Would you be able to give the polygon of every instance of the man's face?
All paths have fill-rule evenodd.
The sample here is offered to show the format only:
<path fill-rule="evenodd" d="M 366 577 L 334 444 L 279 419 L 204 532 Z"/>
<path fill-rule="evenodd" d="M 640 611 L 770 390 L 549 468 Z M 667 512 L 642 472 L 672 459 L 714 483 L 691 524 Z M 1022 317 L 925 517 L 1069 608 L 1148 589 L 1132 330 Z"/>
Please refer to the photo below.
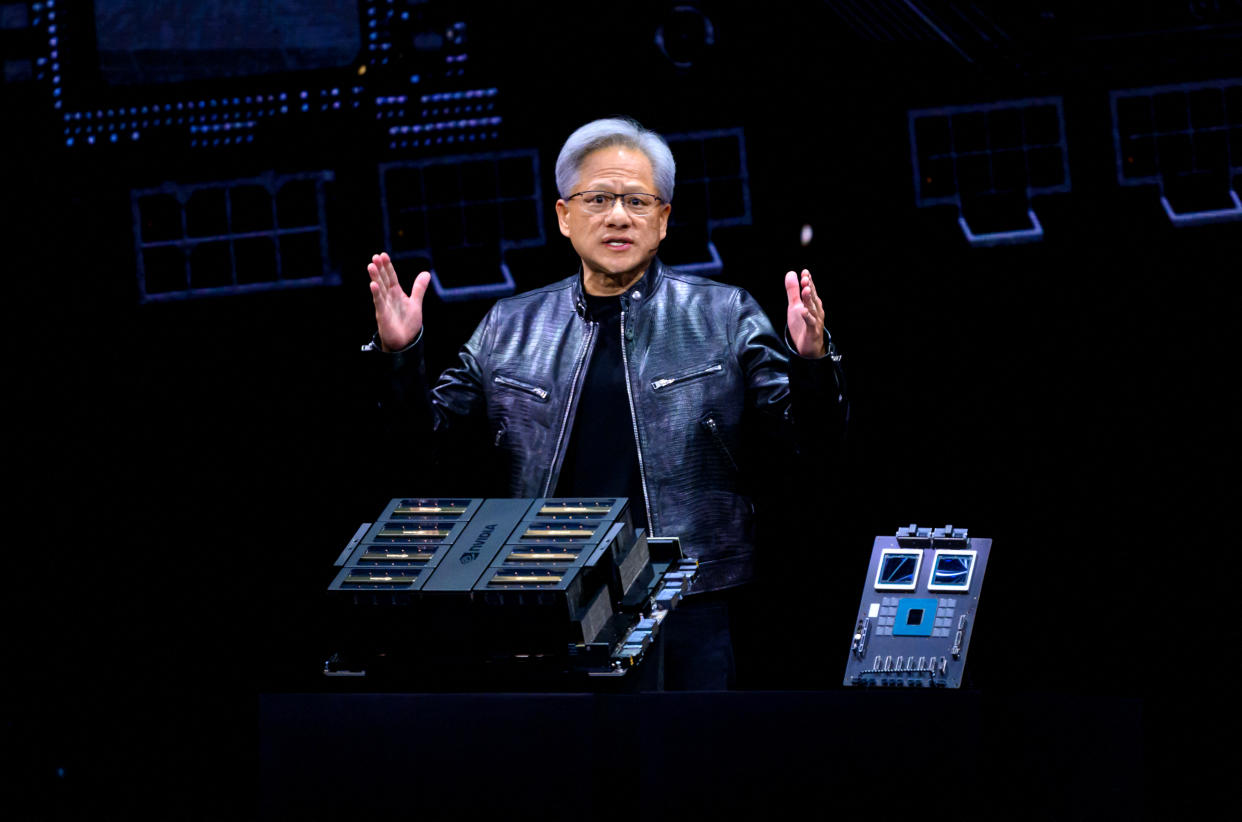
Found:
<path fill-rule="evenodd" d="M 561 233 L 567 237 L 581 258 L 586 276 L 601 275 L 612 280 L 630 281 L 645 271 L 666 234 L 670 204 L 658 202 L 655 211 L 640 217 L 632 216 L 618 201 L 604 214 L 589 214 L 583 207 L 580 198 L 558 200 L 556 206 Z M 614 193 L 656 193 L 651 162 L 642 151 L 618 146 L 601 149 L 587 155 L 580 167 L 578 183 L 570 194 L 584 191 L 604 191 Z"/>

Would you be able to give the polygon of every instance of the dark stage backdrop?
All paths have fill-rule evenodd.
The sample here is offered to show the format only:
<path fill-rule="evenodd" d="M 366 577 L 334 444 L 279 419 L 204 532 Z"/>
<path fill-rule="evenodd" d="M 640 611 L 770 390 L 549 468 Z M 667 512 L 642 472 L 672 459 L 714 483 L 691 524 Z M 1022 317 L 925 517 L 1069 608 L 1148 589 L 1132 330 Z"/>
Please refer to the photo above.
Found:
<path fill-rule="evenodd" d="M 767 493 L 762 589 L 770 604 L 752 684 L 773 689 L 837 688 L 872 538 L 908 523 L 966 526 L 995 543 L 968 673 L 978 689 L 1153 696 L 1157 682 L 1210 687 L 1199 665 L 1203 628 L 1192 601 L 1218 603 L 1233 575 L 1223 513 L 1237 501 L 1235 388 L 1241 221 L 1175 228 L 1152 189 L 1117 185 L 1109 91 L 1168 83 L 1223 81 L 1242 74 L 1216 47 L 1233 23 L 1164 39 L 1090 39 L 1108 19 L 1056 26 L 1057 3 L 1004 22 L 1013 43 L 989 48 L 958 30 L 918 37 L 834 3 L 701 6 L 712 31 L 654 1 L 621 11 L 554 3 L 544 12 L 470 10 L 470 68 L 500 91 L 504 114 L 493 142 L 468 151 L 538 151 L 545 242 L 505 256 L 520 291 L 569 275 L 576 263 L 554 225 L 552 165 L 561 141 L 577 124 L 625 113 L 664 133 L 744 129 L 752 222 L 714 231 L 726 281 L 746 286 L 781 325 L 784 271 L 809 267 L 816 276 L 849 380 L 852 420 L 839 460 L 812 475 L 786 476 Z M 263 132 L 254 145 L 203 151 L 171 138 L 84 150 L 65 144 L 61 116 L 37 82 L 14 69 L 5 88 L 3 231 L 9 532 L 4 635 L 6 766 L 42 798 L 71 805 L 100 790 L 137 806 L 147 790 L 166 797 L 207 790 L 203 807 L 221 809 L 253 786 L 255 694 L 309 688 L 333 637 L 323 601 L 335 557 L 357 526 L 396 494 L 469 493 L 483 480 L 466 464 L 450 477 L 428 471 L 416 429 L 395 435 L 377 427 L 358 349 L 374 330 L 364 264 L 385 243 L 376 166 L 449 152 L 395 149 L 362 115 Z M 333 170 L 325 201 L 329 264 L 340 284 L 174 301 L 139 301 L 131 190 L 308 169 Z M 1040 242 L 985 248 L 966 243 L 953 205 L 917 208 L 907 111 L 1046 96 L 1061 97 L 1072 190 L 1034 198 L 1045 235 Z M 446 366 L 491 302 L 431 299 L 426 307 L 429 371 Z M 123 64 L 129 88 L 149 70 Z"/>

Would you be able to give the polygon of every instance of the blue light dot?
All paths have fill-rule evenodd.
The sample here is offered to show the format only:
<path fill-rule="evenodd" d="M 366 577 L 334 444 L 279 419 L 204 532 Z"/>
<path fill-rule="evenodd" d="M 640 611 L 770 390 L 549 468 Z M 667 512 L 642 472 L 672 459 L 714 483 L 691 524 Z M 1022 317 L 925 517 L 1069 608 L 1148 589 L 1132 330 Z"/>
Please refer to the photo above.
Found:
<path fill-rule="evenodd" d="M 66 139 L 66 146 L 73 146 L 74 144 L 74 137 L 70 137 Z M 61 773 L 57 775 L 63 775 L 63 773 Z"/>
<path fill-rule="evenodd" d="M 132 141 L 137 141 L 139 138 L 139 132 L 137 131 L 133 131 L 130 136 Z"/>
<path fill-rule="evenodd" d="M 59 96 L 61 93 L 62 89 L 58 87 L 53 89 L 53 96 Z"/>
<path fill-rule="evenodd" d="M 309 105 L 304 103 L 301 107 L 301 111 L 304 112 L 308 112 L 309 110 Z"/>
<path fill-rule="evenodd" d="M 91 135 L 87 137 L 87 141 L 89 145 L 94 145 L 96 141 L 95 135 Z"/>

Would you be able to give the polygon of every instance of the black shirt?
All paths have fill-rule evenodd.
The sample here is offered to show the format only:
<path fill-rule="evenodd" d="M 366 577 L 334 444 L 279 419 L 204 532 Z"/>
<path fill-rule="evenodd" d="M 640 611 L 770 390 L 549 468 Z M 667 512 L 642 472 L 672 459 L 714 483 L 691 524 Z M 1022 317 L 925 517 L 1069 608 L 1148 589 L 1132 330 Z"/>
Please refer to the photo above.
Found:
<path fill-rule="evenodd" d="M 604 297 L 585 295 L 589 320 L 597 324 L 594 349 L 583 380 L 575 417 L 556 490 L 557 496 L 568 497 L 588 496 L 629 497 L 634 527 L 648 527 L 637 452 L 635 429 L 632 418 L 622 348 L 620 296 Z"/>

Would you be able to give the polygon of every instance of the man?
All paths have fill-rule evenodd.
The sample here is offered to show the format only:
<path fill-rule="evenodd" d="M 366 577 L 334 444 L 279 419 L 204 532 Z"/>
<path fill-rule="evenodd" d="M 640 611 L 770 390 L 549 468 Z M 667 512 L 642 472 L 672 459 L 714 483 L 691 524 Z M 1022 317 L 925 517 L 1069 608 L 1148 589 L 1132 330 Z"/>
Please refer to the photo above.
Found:
<path fill-rule="evenodd" d="M 793 422 L 810 429 L 806 442 L 833 436 L 827 429 L 844 416 L 845 401 L 837 361 L 824 327 L 824 308 L 808 271 L 786 273 L 787 342 L 781 340 L 756 302 L 744 290 L 667 268 L 655 256 L 667 231 L 674 186 L 675 163 L 664 139 L 629 120 L 607 119 L 585 124 L 566 140 L 556 163 L 558 224 L 582 261 L 580 272 L 556 284 L 498 301 L 462 349 L 459 364 L 447 370 L 430 392 L 422 382 L 422 306 L 430 275 L 420 272 L 407 296 L 387 254 L 375 255 L 368 269 L 378 331 L 371 347 L 390 353 L 393 382 L 438 432 L 486 420 L 489 440 L 503 457 L 511 496 L 629 496 L 637 525 L 655 535 L 679 537 L 684 551 L 700 560 L 700 580 L 688 602 L 712 603 L 702 629 L 691 630 L 688 646 L 708 649 L 725 668 L 731 667 L 725 595 L 710 594 L 743 585 L 754 576 L 753 508 L 745 491 L 744 429 L 774 442 L 789 442 Z"/>

